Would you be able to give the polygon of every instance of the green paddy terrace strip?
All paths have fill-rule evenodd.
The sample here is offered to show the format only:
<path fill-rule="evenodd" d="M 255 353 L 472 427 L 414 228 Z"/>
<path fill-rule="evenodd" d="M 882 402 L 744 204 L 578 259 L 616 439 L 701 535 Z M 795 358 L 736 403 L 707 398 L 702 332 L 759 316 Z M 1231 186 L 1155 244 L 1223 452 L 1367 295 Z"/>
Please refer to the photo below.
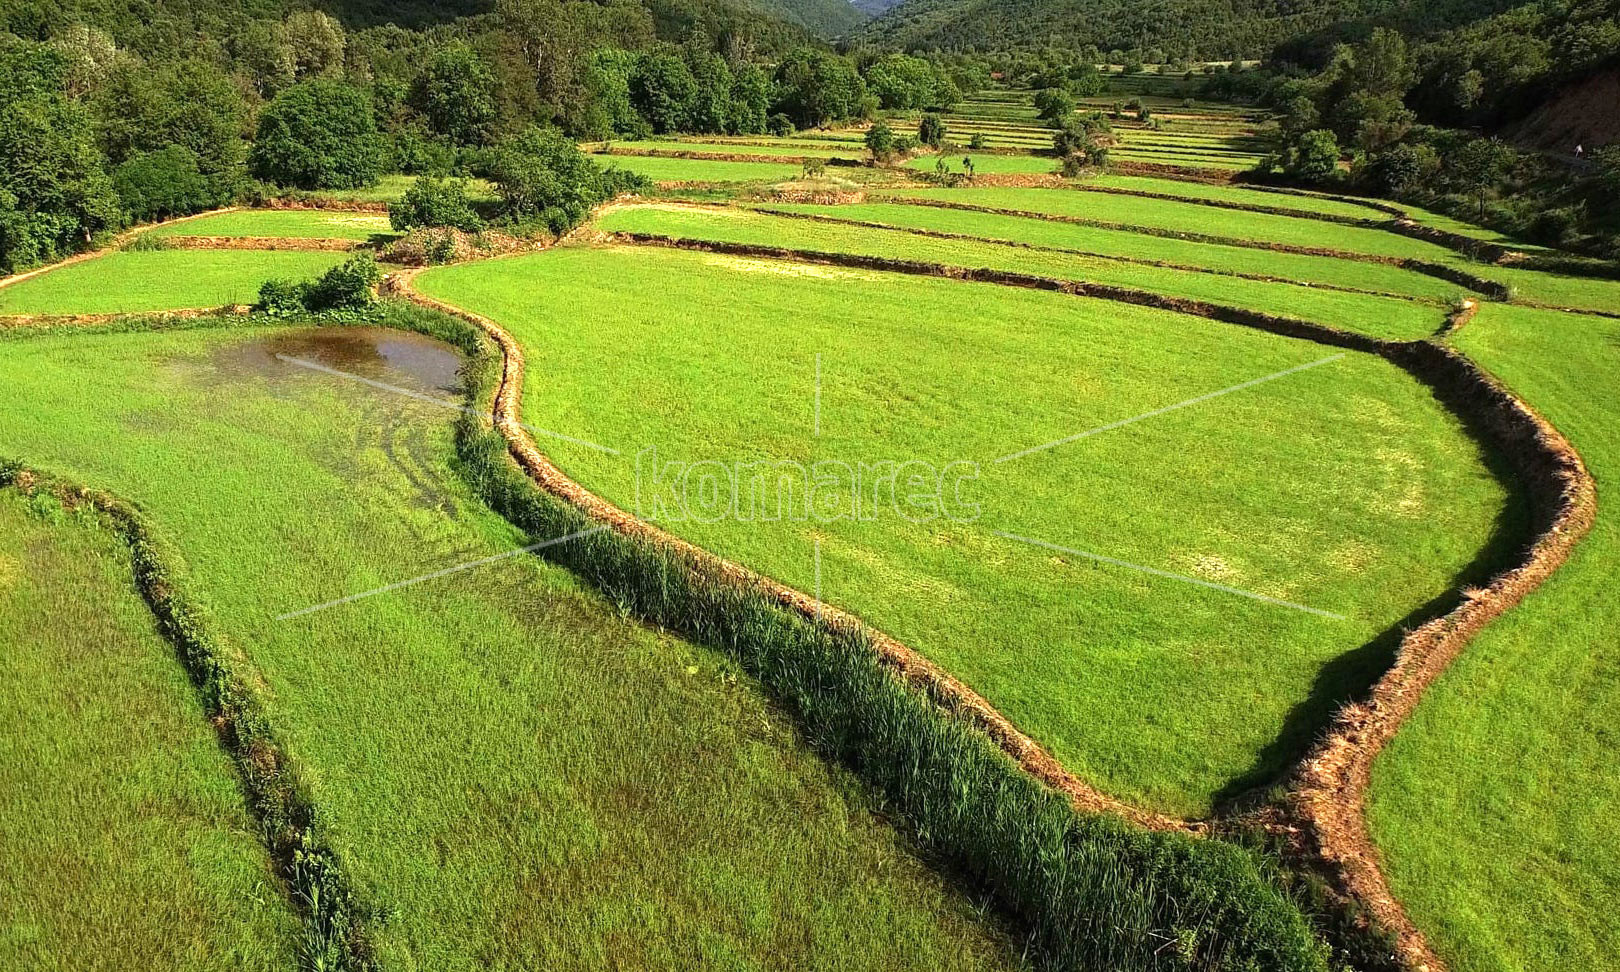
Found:
<path fill-rule="evenodd" d="M 1208 206 L 1197 202 L 1062 192 L 1025 188 L 879 189 L 874 196 L 897 203 L 1041 219 L 1197 242 L 1319 256 L 1402 267 L 1438 277 L 1491 296 L 1507 296 L 1506 286 L 1494 280 L 1499 275 L 1443 246 L 1390 231 L 1324 222 L 1306 215 L 1278 215 Z"/>
<path fill-rule="evenodd" d="M 1246 279 L 1115 260 L 1088 254 L 1033 249 L 1023 245 L 933 237 L 913 232 L 772 214 L 646 207 L 619 209 L 604 215 L 596 224 L 603 230 L 877 257 L 889 257 L 962 267 L 979 267 L 1122 287 L 1245 308 L 1284 317 L 1302 317 L 1349 331 L 1375 331 L 1386 337 L 1413 338 L 1426 336 L 1439 330 L 1446 313 L 1441 306 L 1404 299 L 1301 287 L 1289 282 Z"/>
<path fill-rule="evenodd" d="M 0 289 L 0 315 L 87 315 L 141 313 L 185 309 L 210 308 L 253 303 L 263 281 L 275 278 L 305 278 L 314 276 L 346 259 L 344 253 L 326 252 L 189 250 L 161 250 L 153 251 L 113 251 L 58 267 Z M 186 231 L 197 225 L 198 220 L 180 224 Z"/>
<path fill-rule="evenodd" d="M 0 841 L 0 968 L 68 971 L 91 967 L 163 970 L 284 970 L 294 966 L 299 924 L 253 828 L 232 763 L 223 753 L 173 647 L 154 628 L 153 616 L 130 582 L 135 570 L 129 549 L 88 505 L 70 495 L 71 508 L 47 490 L 0 487 Z"/>
<path fill-rule="evenodd" d="M 777 203 L 760 204 L 764 211 L 810 215 L 837 220 L 874 223 L 899 229 L 949 233 L 1007 245 L 1045 246 L 1096 257 L 1160 263 L 1175 267 L 1203 268 L 1212 272 L 1278 278 L 1307 286 L 1319 285 L 1451 304 L 1469 291 L 1447 280 L 1389 265 L 1190 241 L 1015 216 L 879 202 L 829 206 Z"/>
<path fill-rule="evenodd" d="M 1620 846 L 1612 837 L 1613 820 L 1620 814 L 1620 778 L 1613 772 L 1614 726 L 1620 722 L 1620 604 L 1613 595 L 1614 578 L 1620 573 L 1620 518 L 1607 503 L 1620 470 L 1620 322 L 1511 306 L 1488 305 L 1453 338 L 1455 345 L 1521 395 L 1572 441 L 1598 483 L 1597 522 L 1562 568 L 1518 606 L 1485 629 L 1429 690 L 1415 712 L 1374 765 L 1367 818 L 1390 884 L 1453 972 L 1542 972 L 1609 967 L 1620 950 L 1620 918 L 1608 904 L 1620 879 Z"/>
<path fill-rule="evenodd" d="M 857 159 L 865 155 L 864 144 L 847 148 L 809 146 L 800 144 L 765 141 L 744 145 L 696 140 L 647 140 L 643 141 L 613 141 L 597 148 L 597 152 L 611 158 L 617 158 L 620 153 L 675 157 L 714 155 L 766 155 L 770 156 Z"/>
<path fill-rule="evenodd" d="M 611 164 L 626 171 L 638 173 L 660 183 L 718 183 L 775 182 L 793 178 L 801 175 L 802 167 L 798 164 L 763 162 L 740 162 L 720 160 L 673 158 L 649 156 L 619 156 L 609 157 L 597 155 L 593 158 L 601 165 Z"/>
<path fill-rule="evenodd" d="M 419 289 L 502 322 L 530 351 L 525 417 L 537 425 L 652 448 L 665 461 L 911 457 L 980 459 L 993 486 L 972 494 L 985 522 L 671 523 L 679 535 L 803 590 L 815 590 L 814 548 L 822 549 L 821 593 L 964 678 L 1080 775 L 1129 800 L 1179 813 L 1205 814 L 1220 796 L 1264 780 L 1297 753 L 1335 703 L 1382 669 L 1397 620 L 1449 586 L 1474 557 L 1507 499 L 1473 444 L 1420 386 L 1383 360 L 1352 355 L 1285 389 L 1277 382 L 1208 410 L 1185 409 L 1124 434 L 995 464 L 997 456 L 1261 374 L 1319 361 L 1321 346 L 1162 312 L 1047 293 L 737 257 L 660 250 L 568 248 L 543 255 L 428 271 Z M 1338 620 L 1183 586 L 1006 540 L 995 529 L 1210 578 L 1346 614 Z M 545 447 L 571 476 L 629 510 L 638 508 L 632 470 L 561 441 Z M 813 357 L 822 354 L 821 436 L 811 436 Z M 1285 483 L 1247 484 L 1243 469 L 1292 470 Z M 700 311 L 719 300 L 732 309 L 721 322 Z M 1273 431 L 1258 437 L 1233 432 L 1252 420 Z M 1316 491 L 1330 483 L 1337 500 L 1324 506 Z M 1036 389 L 1039 408 L 1012 390 Z M 614 363 L 581 370 L 579 359 Z"/>
<path fill-rule="evenodd" d="M 1195 182 L 1147 177 L 1105 174 L 1099 174 L 1074 184 L 1075 189 L 1110 189 L 1181 197 L 1190 201 L 1207 201 L 1292 209 L 1308 215 L 1326 215 L 1366 221 L 1385 221 L 1392 215 L 1374 206 L 1356 202 L 1311 195 L 1274 192 L 1261 189 L 1233 186 L 1213 186 Z"/>
<path fill-rule="evenodd" d="M 901 840 L 725 657 L 631 624 L 563 570 L 523 556 L 287 620 L 291 612 L 535 543 L 484 507 L 455 472 L 454 413 L 284 361 L 309 359 L 440 397 L 455 396 L 457 356 L 447 347 L 393 332 L 278 328 L 244 333 L 187 329 L 156 333 L 8 333 L 0 341 L 0 382 L 9 392 L 0 432 L 7 449 L 84 482 L 103 484 L 136 501 L 187 557 L 191 584 L 223 634 L 263 676 L 267 715 L 301 762 L 346 876 L 388 916 L 370 927 L 373 953 L 381 968 L 692 968 L 769 956 L 784 967 L 980 969 L 1017 964 L 1008 941 L 909 853 Z"/>
<path fill-rule="evenodd" d="M 370 240 L 375 237 L 395 235 L 387 215 L 336 210 L 305 209 L 237 209 L 192 219 L 159 225 L 141 235 L 156 238 L 183 236 L 239 237 Z"/>

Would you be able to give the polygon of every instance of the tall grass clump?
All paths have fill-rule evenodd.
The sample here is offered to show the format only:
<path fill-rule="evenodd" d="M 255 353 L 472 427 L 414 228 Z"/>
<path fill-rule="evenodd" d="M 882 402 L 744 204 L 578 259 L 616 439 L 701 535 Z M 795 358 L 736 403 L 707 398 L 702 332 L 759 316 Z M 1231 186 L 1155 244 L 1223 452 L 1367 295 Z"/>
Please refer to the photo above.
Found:
<path fill-rule="evenodd" d="M 26 495 L 51 495 L 69 507 L 89 506 L 99 512 L 131 551 L 136 585 L 155 617 L 160 633 L 174 645 L 201 697 L 203 707 L 240 772 L 250 806 L 278 869 L 300 907 L 304 933 L 299 952 L 303 968 L 323 972 L 372 969 L 373 963 L 368 924 L 380 915 L 358 898 L 341 869 L 308 784 L 277 741 L 263 703 L 243 669 L 244 661 L 217 636 L 211 615 L 187 594 L 185 563 L 170 543 L 153 531 L 135 506 L 106 493 L 79 488 L 35 473 L 17 461 L 0 459 L 0 488 L 16 487 Z"/>
<path fill-rule="evenodd" d="M 605 531 L 547 548 L 548 556 L 588 579 L 625 613 L 729 653 L 796 716 L 815 749 L 859 774 L 925 853 L 989 896 L 1024 937 L 1028 952 L 1044 968 L 1221 972 L 1326 970 L 1325 947 L 1259 854 L 1222 841 L 1140 829 L 1111 816 L 1078 812 L 1060 795 L 1021 771 L 989 738 L 939 700 L 891 674 L 860 632 L 816 624 L 760 593 L 728 581 L 688 555 L 652 540 Z M 537 542 L 586 530 L 594 525 L 577 508 L 537 487 L 509 456 L 506 442 L 484 417 L 469 413 L 456 426 L 460 470 L 484 501 Z M 500 370 L 498 355 L 474 328 L 433 312 L 390 308 L 389 322 L 444 338 L 470 355 L 469 384 L 476 408 L 488 403 Z"/>

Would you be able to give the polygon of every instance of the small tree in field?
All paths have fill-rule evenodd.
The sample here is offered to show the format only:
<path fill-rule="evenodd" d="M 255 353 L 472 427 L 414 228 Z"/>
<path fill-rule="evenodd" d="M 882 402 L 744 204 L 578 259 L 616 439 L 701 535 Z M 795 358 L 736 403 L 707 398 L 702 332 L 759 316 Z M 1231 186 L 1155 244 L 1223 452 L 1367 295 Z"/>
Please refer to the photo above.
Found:
<path fill-rule="evenodd" d="M 934 113 L 927 113 L 922 116 L 918 131 L 918 139 L 920 143 L 938 149 L 945 139 L 947 128 L 939 115 Z"/>
<path fill-rule="evenodd" d="M 1459 187 L 1476 197 L 1479 218 L 1483 219 L 1487 194 L 1506 178 L 1517 159 L 1517 154 L 1511 147 L 1495 139 L 1475 139 L 1462 146 L 1445 164 L 1453 182 Z"/>
<path fill-rule="evenodd" d="M 865 136 L 865 146 L 875 160 L 881 163 L 887 163 L 893 159 L 897 151 L 897 141 L 893 132 L 886 123 L 880 121 L 873 124 L 868 130 Z"/>
<path fill-rule="evenodd" d="M 1339 149 L 1336 136 L 1331 130 L 1317 129 L 1305 133 L 1290 151 L 1286 169 L 1292 176 L 1311 181 L 1323 181 L 1332 177 L 1337 171 L 1339 159 Z"/>
<path fill-rule="evenodd" d="M 305 189 L 355 188 L 373 183 L 382 169 L 384 146 L 376 127 L 370 96 L 364 90 L 336 80 L 316 80 L 293 85 L 276 96 L 262 112 L 249 164 L 256 176 L 264 180 Z"/>
<path fill-rule="evenodd" d="M 419 227 L 451 227 L 468 232 L 477 232 L 483 228 L 483 221 L 472 208 L 466 195 L 466 182 L 462 180 L 440 180 L 428 177 L 423 177 L 416 180 L 399 201 L 389 206 L 390 223 L 393 229 L 403 232 Z"/>

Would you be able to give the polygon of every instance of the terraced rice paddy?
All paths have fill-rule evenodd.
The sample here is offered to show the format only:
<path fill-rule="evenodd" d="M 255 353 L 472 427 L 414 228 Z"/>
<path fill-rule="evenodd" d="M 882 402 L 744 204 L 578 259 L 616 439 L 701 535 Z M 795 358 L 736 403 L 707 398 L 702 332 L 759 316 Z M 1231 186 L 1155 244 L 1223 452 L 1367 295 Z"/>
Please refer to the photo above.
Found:
<path fill-rule="evenodd" d="M 171 645 L 155 632 L 150 611 L 130 587 L 130 554 L 92 513 L 69 511 L 49 495 L 25 498 L 14 489 L 0 487 L 0 645 L 5 646 L 0 704 L 0 842 L 0 966 L 10 969 L 65 970 L 108 968 L 273 970 L 291 967 L 297 922 L 255 834 L 231 765 L 206 721 Z M 8 396 L 8 412 L 20 403 Z"/>
<path fill-rule="evenodd" d="M 154 228 L 147 233 L 152 237 L 189 236 L 284 238 L 323 238 L 365 241 L 374 237 L 394 235 L 387 214 L 328 210 L 263 210 L 243 209 L 192 219 L 174 221 Z"/>
<path fill-rule="evenodd" d="M 815 222 L 762 213 L 652 207 L 621 209 L 605 216 L 598 225 L 607 230 L 817 251 L 914 260 L 963 267 L 982 267 L 1132 288 L 1250 309 L 1285 317 L 1293 316 L 1390 337 L 1418 338 L 1440 329 L 1446 309 L 1433 300 L 1407 300 L 1302 287 L 1292 284 L 1132 263 L 1069 252 L 1049 252 L 990 241 L 939 239 L 898 230 L 877 229 L 837 222 Z M 830 207 L 772 206 L 772 211 L 841 215 L 846 208 L 857 211 L 848 218 L 876 217 L 873 221 L 904 220 L 908 214 L 887 212 L 905 207 Z"/>
<path fill-rule="evenodd" d="M 607 209 L 577 244 L 422 272 L 414 290 L 496 321 L 528 358 L 521 416 L 562 471 L 626 510 L 863 620 L 962 679 L 1085 785 L 1159 826 L 1226 815 L 1279 780 L 1333 718 L 1389 668 L 1403 632 L 1470 597 L 1524 546 L 1531 504 L 1511 465 L 1427 385 L 1386 358 L 1210 318 L 1263 314 L 1391 341 L 1447 342 L 1489 370 L 1570 438 L 1599 484 L 1597 525 L 1553 578 L 1469 643 L 1374 763 L 1365 817 L 1386 881 L 1418 932 L 1455 972 L 1603 968 L 1620 944 L 1608 902 L 1620 872 L 1606 825 L 1620 810 L 1609 729 L 1620 717 L 1611 584 L 1620 542 L 1606 501 L 1619 447 L 1620 282 L 1487 264 L 1383 227 L 1391 214 L 1350 199 L 1109 174 L 1050 188 L 923 186 L 934 159 L 851 173 L 868 201 L 837 206 L 773 202 L 769 189 L 802 173 L 798 163 L 599 156 L 662 182 L 713 185 Z M 816 715 L 768 700 L 741 660 L 635 623 L 573 573 L 512 551 L 537 541 L 482 505 L 454 413 L 319 368 L 456 402 L 464 358 L 449 346 L 398 331 L 296 327 L 257 317 L 0 332 L 0 454 L 128 498 L 189 563 L 182 578 L 264 695 L 270 728 L 307 779 L 328 846 L 360 902 L 378 968 L 975 968 L 1037 966 L 1046 956 L 1000 888 L 938 864 L 905 807 L 874 798 L 869 766 L 832 766 Z M 131 584 L 130 549 L 96 516 L 0 487 L 0 641 L 10 677 L 0 703 L 0 879 L 0 967 L 315 968 L 308 902 L 289 892 L 187 674 Z M 115 314 L 247 303 L 267 277 L 313 277 L 343 253 L 164 249 L 111 252 L 0 288 L 0 315 Z M 1122 125 L 1120 156 L 1238 163 L 1262 119 L 1147 94 L 1163 132 Z M 370 240 L 387 226 L 381 214 L 242 210 L 154 228 L 152 235 Z M 963 104 L 950 133 L 1026 154 L 972 153 L 981 173 L 1050 171 L 1031 110 L 1018 94 Z M 859 156 L 858 131 L 648 143 L 729 154 Z M 985 270 L 1123 290 L 1116 300 L 947 278 Z M 1121 912 L 1063 916 L 1117 945 Z M 350 602 L 330 602 L 489 557 L 489 563 Z M 1511 246 L 1487 230 L 1413 210 L 1420 223 Z M 412 177 L 393 177 L 359 196 L 396 199 Z M 1458 272 L 1512 286 L 1511 296 L 1459 282 Z M 1149 846 L 1120 823 L 1118 846 Z"/>
<path fill-rule="evenodd" d="M 1489 304 L 1454 340 L 1459 348 L 1498 375 L 1570 437 L 1599 483 L 1597 526 L 1539 592 L 1483 632 L 1430 692 L 1412 720 L 1376 765 L 1368 816 L 1393 887 L 1458 972 L 1605 968 L 1620 951 L 1620 927 L 1607 903 L 1620 880 L 1620 850 L 1609 835 L 1610 823 L 1620 811 L 1620 781 L 1613 771 L 1613 728 L 1620 720 L 1620 647 L 1612 585 L 1620 566 L 1620 522 L 1606 503 L 1620 471 L 1620 404 L 1620 321 Z"/>
<path fill-rule="evenodd" d="M 1487 539 L 1506 499 L 1472 444 L 1416 383 L 1387 364 L 1357 357 L 1215 408 L 1000 466 L 996 457 L 1188 397 L 1324 358 L 1321 348 L 1240 328 L 1058 295 L 734 257 L 641 250 L 574 250 L 427 272 L 417 283 L 424 292 L 499 320 L 531 350 L 526 416 L 533 425 L 620 448 L 623 458 L 552 440 L 545 445 L 569 473 L 627 508 L 638 508 L 636 454 L 666 462 L 970 460 L 984 463 L 984 482 L 969 489 L 983 521 L 912 523 L 892 515 L 870 522 L 672 523 L 672 530 L 803 589 L 814 589 L 818 545 L 821 596 L 879 625 L 953 670 L 1090 780 L 1150 806 L 1190 815 L 1276 771 L 1306 740 L 1328 699 L 1314 694 L 1326 668 L 1353 685 L 1388 659 L 1383 635 L 1420 601 L 1444 591 Z M 1344 615 L 1332 618 L 1189 588 L 1008 540 L 998 530 L 1244 587 Z M 819 438 L 810 434 L 815 354 L 824 372 Z M 1270 646 L 1262 658 L 1229 640 L 1234 623 Z M 1382 450 L 1374 476 L 1365 476 L 1364 453 Z M 1361 478 L 1367 492 L 1346 495 L 1343 484 Z M 707 311 L 722 299 L 730 311 L 722 320 Z"/>
<path fill-rule="evenodd" d="M 301 279 L 314 276 L 344 259 L 343 253 L 327 252 L 158 250 L 114 252 L 52 270 L 0 289 L 0 315 L 118 314 L 205 308 L 252 303 L 263 281 L 275 278 Z"/>
<path fill-rule="evenodd" d="M 365 900 L 390 913 L 374 930 L 377 959 L 387 968 L 711 967 L 748 955 L 781 967 L 984 969 L 1012 963 L 1006 942 L 907 852 L 877 815 L 720 656 L 631 625 L 560 570 L 525 556 L 305 616 L 282 615 L 529 543 L 478 503 L 452 469 L 451 412 L 290 364 L 276 355 L 308 360 L 441 397 L 458 382 L 450 349 L 406 335 L 276 329 L 244 334 L 205 329 L 167 333 L 12 335 L 0 345 L 0 381 L 9 391 L 0 437 L 10 455 L 136 500 L 188 558 L 193 587 L 268 688 L 271 722 L 310 772 L 315 800 L 339 835 L 338 852 Z M 200 818 L 170 838 L 157 803 L 134 856 L 199 843 L 189 863 L 138 877 L 155 889 L 165 880 L 192 898 L 240 894 L 184 930 L 209 968 L 283 956 L 275 894 L 247 891 L 256 859 L 232 834 L 228 776 L 191 784 Z M 184 756 L 188 780 L 219 768 L 201 743 L 207 725 L 193 714 L 190 749 L 140 752 L 152 772 Z M 68 939 L 8 921 L 0 936 L 10 954 Z M 121 578 L 112 560 L 60 565 L 106 586 Z M 125 627 L 143 632 L 129 597 L 115 606 Z M 100 739 L 108 760 L 140 737 Z M 140 798 L 139 776 L 116 782 L 131 801 Z M 172 668 L 155 683 L 183 697 Z M 8 893 L 5 908 L 36 904 Z M 8 848 L 7 868 L 27 864 Z"/>

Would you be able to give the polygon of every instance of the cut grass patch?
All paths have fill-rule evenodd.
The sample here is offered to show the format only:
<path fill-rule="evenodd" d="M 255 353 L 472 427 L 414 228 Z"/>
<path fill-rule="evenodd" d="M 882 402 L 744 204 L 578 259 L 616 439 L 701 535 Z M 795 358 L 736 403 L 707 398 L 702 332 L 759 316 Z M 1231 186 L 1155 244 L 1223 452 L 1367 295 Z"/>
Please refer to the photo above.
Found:
<path fill-rule="evenodd" d="M 338 252 L 174 250 L 114 252 L 49 271 L 0 290 L 0 315 L 59 315 L 137 313 L 179 309 L 208 308 L 255 302 L 261 283 L 272 278 L 308 278 L 342 262 L 346 255 Z"/>
<path fill-rule="evenodd" d="M 0 968 L 21 969 L 273 970 L 292 967 L 298 924 L 245 808 L 236 773 L 205 716 L 173 646 L 158 635 L 151 613 L 134 589 L 129 551 L 94 514 L 68 511 L 49 494 L 27 498 L 14 489 L 0 489 L 0 805 Z"/>
<path fill-rule="evenodd" d="M 1219 796 L 1267 778 L 1300 749 L 1335 703 L 1366 684 L 1388 661 L 1386 633 L 1426 598 L 1442 593 L 1483 544 L 1506 499 L 1471 443 L 1424 389 L 1383 360 L 1353 355 L 1305 376 L 1003 465 L 995 457 L 1325 356 L 1320 346 L 1163 312 L 1036 291 L 656 249 L 570 248 L 530 257 L 430 270 L 416 281 L 423 292 L 501 321 L 529 350 L 525 416 L 534 425 L 621 448 L 624 459 L 544 438 L 543 447 L 580 481 L 628 509 L 653 510 L 637 500 L 635 454 L 651 446 L 660 461 L 978 460 L 984 475 L 963 494 L 983 509 L 978 521 L 665 522 L 684 537 L 807 591 L 816 589 L 815 547 L 821 547 L 821 595 L 917 648 L 975 687 L 1082 776 L 1117 796 L 1176 813 L 1203 814 Z M 991 532 L 1004 530 L 1343 613 L 1347 620 L 1328 619 L 1019 544 Z M 819 437 L 812 435 L 815 355 L 824 373 Z"/>

